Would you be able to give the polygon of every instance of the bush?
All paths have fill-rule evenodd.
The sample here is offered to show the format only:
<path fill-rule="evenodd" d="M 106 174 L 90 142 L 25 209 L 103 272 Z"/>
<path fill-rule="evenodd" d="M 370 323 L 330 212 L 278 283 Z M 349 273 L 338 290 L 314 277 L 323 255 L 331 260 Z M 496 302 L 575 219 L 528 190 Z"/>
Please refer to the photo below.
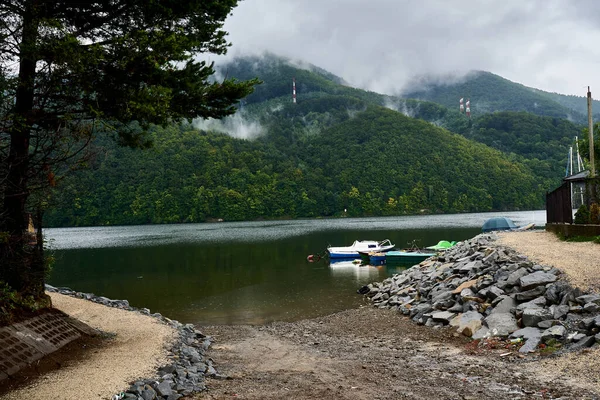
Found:
<path fill-rule="evenodd" d="M 574 223 L 577 224 L 588 224 L 590 219 L 590 212 L 585 204 L 580 206 L 575 215 L 575 218 Z"/>

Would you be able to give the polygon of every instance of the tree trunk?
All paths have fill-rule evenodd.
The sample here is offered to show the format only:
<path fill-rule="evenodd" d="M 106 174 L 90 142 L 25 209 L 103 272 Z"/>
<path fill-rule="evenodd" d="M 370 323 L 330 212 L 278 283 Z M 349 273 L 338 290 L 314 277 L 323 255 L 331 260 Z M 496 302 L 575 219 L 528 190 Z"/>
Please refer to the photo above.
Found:
<path fill-rule="evenodd" d="M 29 146 L 31 131 L 33 125 L 34 93 L 36 74 L 36 41 L 38 33 L 39 20 L 37 14 L 37 0 L 31 0 L 26 3 L 23 19 L 23 28 L 20 49 L 19 73 L 12 124 L 10 132 L 10 150 L 6 161 L 7 174 L 4 186 L 0 228 L 3 235 L 0 247 L 0 279 L 6 283 L 13 289 L 25 295 L 33 295 L 36 299 L 44 297 L 44 260 L 42 247 L 37 244 L 36 235 L 32 236 L 28 231 L 30 217 L 26 210 L 26 205 L 29 194 L 27 178 L 29 163 Z"/>

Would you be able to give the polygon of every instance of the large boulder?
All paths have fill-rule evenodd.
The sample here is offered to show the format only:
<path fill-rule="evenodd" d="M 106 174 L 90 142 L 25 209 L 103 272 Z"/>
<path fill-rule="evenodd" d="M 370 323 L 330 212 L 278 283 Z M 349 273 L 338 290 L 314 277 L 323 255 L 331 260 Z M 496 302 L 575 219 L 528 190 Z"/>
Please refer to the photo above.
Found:
<path fill-rule="evenodd" d="M 557 280 L 557 276 L 552 274 L 540 271 L 536 271 L 536 272 L 523 276 L 519 280 L 522 290 L 529 290 L 541 285 L 544 285 L 555 282 Z"/>

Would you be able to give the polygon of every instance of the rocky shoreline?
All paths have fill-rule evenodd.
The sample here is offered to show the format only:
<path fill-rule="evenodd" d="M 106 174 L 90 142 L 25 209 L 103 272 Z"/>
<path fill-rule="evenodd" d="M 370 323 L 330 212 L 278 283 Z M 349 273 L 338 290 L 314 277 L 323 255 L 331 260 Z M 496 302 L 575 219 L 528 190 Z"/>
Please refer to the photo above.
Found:
<path fill-rule="evenodd" d="M 454 326 L 459 333 L 484 343 L 488 340 L 504 340 L 523 355 L 541 351 L 552 352 L 574 351 L 594 346 L 600 341 L 600 295 L 582 292 L 579 288 L 573 287 L 564 279 L 561 271 L 553 267 L 538 264 L 509 248 L 496 245 L 496 234 L 483 234 L 458 244 L 444 253 L 412 267 L 383 281 L 370 284 L 359 289 L 376 307 L 394 309 L 409 317 L 417 323 L 431 327 Z"/>
<path fill-rule="evenodd" d="M 169 362 L 158 369 L 155 377 L 140 379 L 131 384 L 127 390 L 114 395 L 113 400 L 129 399 L 134 400 L 173 400 L 206 390 L 205 378 L 210 377 L 218 379 L 225 379 L 226 377 L 217 373 L 210 358 L 205 354 L 213 340 L 195 328 L 193 324 L 183 324 L 165 317 L 159 313 L 152 313 L 146 308 L 140 309 L 130 306 L 127 300 L 114 300 L 88 293 L 77 292 L 69 288 L 46 286 L 47 291 L 87 300 L 106 306 L 140 313 L 157 319 L 175 329 L 177 333 L 177 338 L 168 350 L 168 357 Z"/>

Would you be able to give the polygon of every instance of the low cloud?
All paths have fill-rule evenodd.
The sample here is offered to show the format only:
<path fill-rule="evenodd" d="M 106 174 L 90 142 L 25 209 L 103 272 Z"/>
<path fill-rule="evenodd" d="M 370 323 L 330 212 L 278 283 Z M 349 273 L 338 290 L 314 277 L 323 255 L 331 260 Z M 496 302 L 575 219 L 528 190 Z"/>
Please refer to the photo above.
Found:
<path fill-rule="evenodd" d="M 597 22 L 600 14 L 600 3 L 596 1 L 536 0 L 525 2 L 520 0 L 460 2 L 441 0 L 418 2 L 390 0 L 370 0 L 368 4 L 363 0 L 255 0 L 240 2 L 226 22 L 224 27 L 232 44 L 229 55 L 261 54 L 266 51 L 295 60 L 300 59 L 325 69 L 343 78 L 351 85 L 394 96 L 420 74 L 463 76 L 469 70 L 489 71 L 524 85 L 548 91 L 585 96 L 585 86 L 600 87 L 596 60 L 600 58 L 600 26 Z"/>
<path fill-rule="evenodd" d="M 264 133 L 264 129 L 259 122 L 248 118 L 243 111 L 239 111 L 235 114 L 224 118 L 220 120 L 211 118 L 207 119 L 197 119 L 193 121 L 194 127 L 200 130 L 221 132 L 233 137 L 237 138 L 250 140 L 262 135 Z"/>

